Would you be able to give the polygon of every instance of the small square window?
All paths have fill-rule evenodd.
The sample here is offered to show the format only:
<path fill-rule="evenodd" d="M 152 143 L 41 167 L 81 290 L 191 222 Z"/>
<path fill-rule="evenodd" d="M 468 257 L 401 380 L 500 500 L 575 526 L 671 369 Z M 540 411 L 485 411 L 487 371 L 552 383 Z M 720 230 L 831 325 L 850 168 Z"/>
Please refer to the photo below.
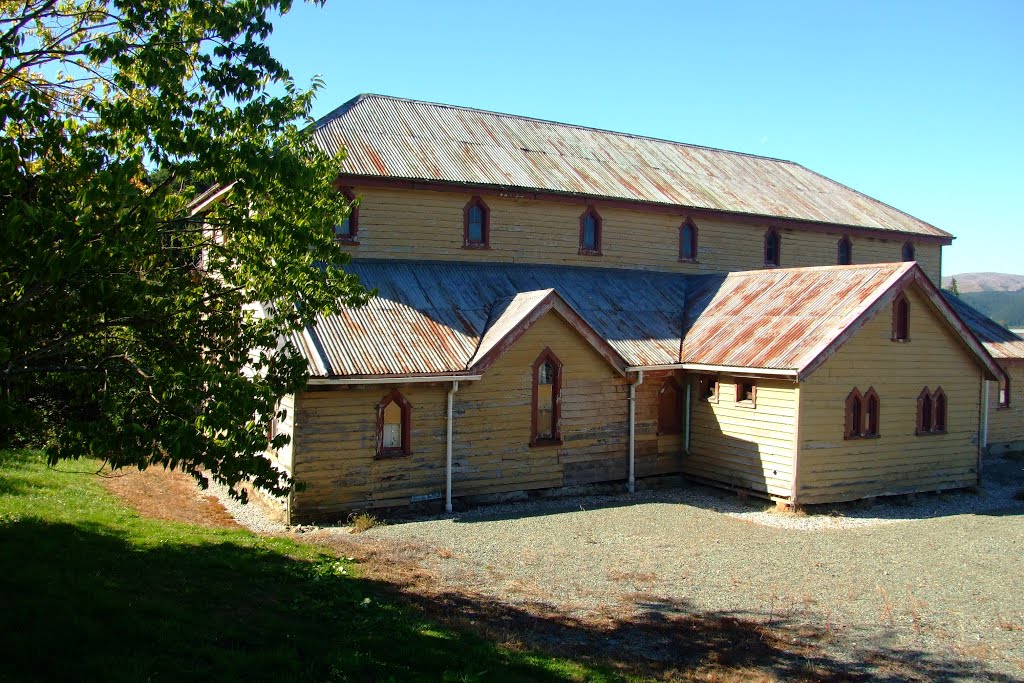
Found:
<path fill-rule="evenodd" d="M 752 408 L 756 406 L 756 381 L 747 379 L 736 381 L 735 388 L 735 399 L 737 404 L 743 405 Z"/>
<path fill-rule="evenodd" d="M 716 375 L 705 374 L 699 376 L 698 383 L 698 396 L 699 400 L 711 403 L 717 403 L 719 399 L 719 384 Z"/>

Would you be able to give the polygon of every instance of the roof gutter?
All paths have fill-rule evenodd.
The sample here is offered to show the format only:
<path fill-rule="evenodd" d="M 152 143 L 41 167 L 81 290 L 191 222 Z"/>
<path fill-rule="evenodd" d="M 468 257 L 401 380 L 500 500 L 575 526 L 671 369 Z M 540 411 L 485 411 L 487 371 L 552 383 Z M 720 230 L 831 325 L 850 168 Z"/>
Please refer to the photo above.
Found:
<path fill-rule="evenodd" d="M 340 378 L 312 378 L 307 381 L 309 386 L 367 385 L 392 384 L 432 383 L 470 381 L 476 381 L 481 379 L 483 375 L 444 375 L 420 376 L 398 377 Z"/>
<path fill-rule="evenodd" d="M 720 372 L 738 374 L 751 374 L 761 376 L 774 376 L 789 377 L 795 380 L 799 375 L 798 370 L 789 369 L 758 368 L 692 363 L 669 364 L 640 366 L 626 366 L 626 372 L 671 370 L 681 370 L 705 372 Z"/>

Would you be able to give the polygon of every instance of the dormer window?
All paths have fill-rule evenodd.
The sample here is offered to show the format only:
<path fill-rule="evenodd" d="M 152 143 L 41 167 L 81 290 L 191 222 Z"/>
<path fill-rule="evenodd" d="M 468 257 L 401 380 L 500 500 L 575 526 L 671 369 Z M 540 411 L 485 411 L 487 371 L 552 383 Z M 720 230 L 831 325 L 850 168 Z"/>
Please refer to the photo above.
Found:
<path fill-rule="evenodd" d="M 489 209 L 480 197 L 473 197 L 464 209 L 464 248 L 489 248 Z"/>
<path fill-rule="evenodd" d="M 580 217 L 580 240 L 579 253 L 584 254 L 601 255 L 602 225 L 602 220 L 600 216 L 593 207 L 589 207 Z"/>
<path fill-rule="evenodd" d="M 910 262 L 915 261 L 915 248 L 911 242 L 905 242 L 902 248 L 901 257 L 903 262 Z"/>
<path fill-rule="evenodd" d="M 845 236 L 839 240 L 837 247 L 837 265 L 848 265 L 852 264 L 852 243 L 850 239 Z"/>
<path fill-rule="evenodd" d="M 358 201 L 351 191 L 347 189 L 342 189 L 341 192 L 350 203 L 349 212 L 341 222 L 336 224 L 334 229 L 335 239 L 340 242 L 347 243 L 354 243 L 357 239 L 359 220 L 359 214 Z"/>
<path fill-rule="evenodd" d="M 905 294 L 901 292 L 893 301 L 893 309 L 892 340 L 898 342 L 905 342 L 909 341 L 909 320 L 910 306 Z"/>
<path fill-rule="evenodd" d="M 767 267 L 779 267 L 781 263 L 781 239 L 778 233 L 775 229 L 771 229 L 765 234 L 764 241 L 764 265 Z"/>
<path fill-rule="evenodd" d="M 691 219 L 687 218 L 680 227 L 680 235 L 679 260 L 685 262 L 697 262 L 697 239 L 698 235 L 696 226 Z"/>

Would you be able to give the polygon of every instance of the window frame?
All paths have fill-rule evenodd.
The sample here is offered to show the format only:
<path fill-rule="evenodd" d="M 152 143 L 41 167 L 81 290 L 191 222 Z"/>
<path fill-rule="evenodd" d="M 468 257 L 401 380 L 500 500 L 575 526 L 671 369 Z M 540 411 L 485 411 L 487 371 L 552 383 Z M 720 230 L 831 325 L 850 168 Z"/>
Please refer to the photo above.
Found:
<path fill-rule="evenodd" d="M 489 206 L 484 202 L 480 196 L 473 196 L 464 207 L 464 220 L 463 249 L 490 249 L 490 213 Z M 481 241 L 475 241 L 470 238 L 470 212 L 474 207 L 479 208 L 482 210 Z"/>
<path fill-rule="evenodd" d="M 906 241 L 901 248 L 901 262 L 912 262 L 916 261 L 916 249 L 914 245 L 911 241 Z"/>
<path fill-rule="evenodd" d="M 579 222 L 579 249 L 578 253 L 581 255 L 594 255 L 598 256 L 602 255 L 602 244 L 603 220 L 594 206 L 588 206 L 586 210 L 580 215 Z M 588 217 L 593 217 L 595 225 L 595 233 L 594 248 L 586 247 L 584 243 L 585 229 L 585 222 Z"/>
<path fill-rule="evenodd" d="M 683 432 L 683 393 L 682 388 L 676 378 L 670 376 L 662 383 L 658 393 L 658 406 L 657 435 L 677 435 Z M 670 388 L 674 394 L 673 409 L 674 423 L 665 425 L 664 418 L 666 395 Z"/>
<path fill-rule="evenodd" d="M 1005 378 L 1005 382 L 997 382 L 997 393 L 996 410 L 1008 409 L 1010 407 L 1011 391 L 1011 383 L 1008 374 Z"/>
<path fill-rule="evenodd" d="M 700 374 L 698 377 L 698 400 L 708 403 L 717 404 L 720 399 L 720 389 L 719 376 L 712 374 Z M 713 386 L 713 392 L 711 396 L 705 396 L 706 391 Z"/>
<path fill-rule="evenodd" d="M 678 261 L 685 263 L 698 263 L 698 255 L 699 235 L 698 228 L 691 218 L 687 217 L 680 226 L 679 231 L 679 246 Z M 684 250 L 686 243 L 685 237 L 687 228 L 691 231 L 692 237 L 692 256 L 686 256 Z"/>
<path fill-rule="evenodd" d="M 862 421 L 862 429 L 861 436 L 865 438 L 876 438 L 880 437 L 880 413 L 881 411 L 880 398 L 872 386 L 863 394 L 863 407 L 864 413 Z M 875 411 L 873 417 L 870 409 L 872 399 L 875 403 Z"/>
<path fill-rule="evenodd" d="M 764 266 L 774 268 L 781 267 L 781 236 L 775 228 L 771 228 L 764 234 L 763 248 Z M 769 260 L 769 242 L 774 241 L 774 260 Z"/>
<path fill-rule="evenodd" d="M 381 399 L 377 406 L 376 452 L 375 459 L 388 459 L 408 456 L 412 454 L 411 431 L 412 409 L 411 404 L 398 389 L 393 389 Z M 383 442 L 385 409 L 394 402 L 399 406 L 401 413 L 401 446 L 385 448 Z"/>
<path fill-rule="evenodd" d="M 947 432 L 948 400 L 944 391 L 940 385 L 932 394 L 932 408 L 933 412 L 932 419 L 932 433 L 939 434 L 946 434 Z"/>
<path fill-rule="evenodd" d="M 845 398 L 844 440 L 848 440 L 880 437 L 880 398 L 872 386 L 862 394 L 856 386 Z M 873 400 L 876 408 L 873 417 L 869 408 Z"/>
<path fill-rule="evenodd" d="M 348 188 L 339 188 L 339 191 L 351 204 L 350 212 L 347 219 L 349 223 L 349 233 L 346 235 L 340 235 L 337 231 L 340 224 L 335 224 L 334 231 L 334 238 L 337 243 L 348 245 L 358 245 L 359 219 L 359 205 L 361 200 Z"/>
<path fill-rule="evenodd" d="M 844 235 L 837 243 L 837 265 L 853 265 L 853 244 L 849 237 Z M 846 260 L 843 259 L 843 250 L 845 244 L 846 250 Z"/>
<path fill-rule="evenodd" d="M 750 378 L 736 378 L 734 385 L 735 394 L 734 397 L 735 404 L 739 406 L 753 409 L 756 408 L 757 387 L 757 383 L 756 379 Z M 743 391 L 743 384 L 749 384 L 751 387 L 751 398 L 746 398 L 746 392 Z M 739 398 L 744 395 L 744 398 Z"/>
<path fill-rule="evenodd" d="M 910 341 L 910 316 L 911 306 L 905 292 L 900 291 L 893 300 L 892 307 L 892 320 L 891 341 L 899 343 L 906 343 Z"/>
<path fill-rule="evenodd" d="M 845 416 L 844 439 L 848 440 L 851 439 L 861 438 L 863 425 L 863 397 L 856 387 L 847 396 L 845 402 Z M 860 424 L 855 424 L 855 420 Z"/>
<path fill-rule="evenodd" d="M 549 347 L 546 347 L 532 364 L 531 373 L 531 385 L 532 389 L 531 404 L 531 432 L 529 445 L 533 447 L 555 445 L 561 445 L 561 394 L 563 378 L 563 364 Z M 539 392 L 538 369 L 547 361 L 552 361 L 555 370 L 554 379 L 552 383 L 552 436 L 538 437 L 538 406 Z"/>

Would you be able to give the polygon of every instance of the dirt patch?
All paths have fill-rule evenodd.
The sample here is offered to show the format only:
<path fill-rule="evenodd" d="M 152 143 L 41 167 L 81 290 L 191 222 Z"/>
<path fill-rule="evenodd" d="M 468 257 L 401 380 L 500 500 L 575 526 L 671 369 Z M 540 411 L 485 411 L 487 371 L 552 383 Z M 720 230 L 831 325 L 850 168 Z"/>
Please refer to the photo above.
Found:
<path fill-rule="evenodd" d="M 119 497 L 145 517 L 168 521 L 225 528 L 241 528 L 214 495 L 203 492 L 193 478 L 183 473 L 156 468 L 152 468 L 143 471 L 127 469 L 105 474 L 102 479 L 104 486 L 115 495 Z"/>

